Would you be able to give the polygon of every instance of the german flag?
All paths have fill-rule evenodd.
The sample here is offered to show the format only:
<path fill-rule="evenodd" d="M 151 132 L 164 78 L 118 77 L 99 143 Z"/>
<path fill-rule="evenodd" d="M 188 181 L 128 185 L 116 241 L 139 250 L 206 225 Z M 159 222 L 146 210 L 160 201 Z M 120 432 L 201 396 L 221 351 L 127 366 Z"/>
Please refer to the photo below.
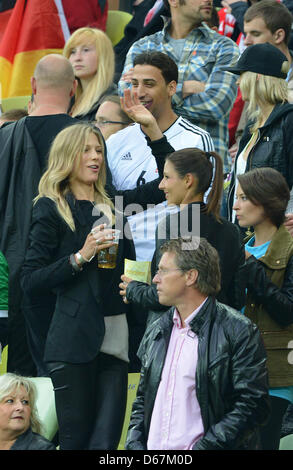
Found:
<path fill-rule="evenodd" d="M 51 53 L 62 53 L 64 44 L 70 34 L 64 14 L 61 0 L 17 0 L 11 14 L 0 44 L 0 76 L 2 88 L 2 98 L 16 96 L 31 95 L 30 79 L 33 74 L 37 62 L 44 56 Z"/>
<path fill-rule="evenodd" d="M 5 30 L 10 17 L 12 12 L 12 10 L 15 4 L 15 0 L 0 0 L 0 42 L 1 42 L 3 34 Z"/>

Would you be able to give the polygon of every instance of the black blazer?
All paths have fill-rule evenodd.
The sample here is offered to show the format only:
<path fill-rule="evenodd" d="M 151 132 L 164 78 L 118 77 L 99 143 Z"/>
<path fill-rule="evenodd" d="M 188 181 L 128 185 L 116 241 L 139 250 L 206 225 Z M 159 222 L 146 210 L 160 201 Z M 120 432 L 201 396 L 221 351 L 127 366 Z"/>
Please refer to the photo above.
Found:
<path fill-rule="evenodd" d="M 130 231 L 125 218 L 121 215 L 116 218 L 116 228 L 118 222 L 124 229 L 124 235 L 119 243 L 116 269 L 98 269 L 96 256 L 91 262 L 85 264 L 82 271 L 75 272 L 69 262 L 69 256 L 81 249 L 88 234 L 92 228 L 94 223 L 98 221 L 102 214 L 92 215 L 93 206 L 87 201 L 77 201 L 70 194 L 67 199 L 71 209 L 76 228 L 75 233 L 71 230 L 58 213 L 55 203 L 48 198 L 40 198 L 33 208 L 32 223 L 30 235 L 30 243 L 21 275 L 21 282 L 25 295 L 25 309 L 35 309 L 39 315 L 52 315 L 52 304 L 54 311 L 47 338 L 44 361 L 60 361 L 72 363 L 85 363 L 93 359 L 98 353 L 105 333 L 104 316 L 115 315 L 127 312 L 127 307 L 123 302 L 119 293 L 120 276 L 124 271 L 124 258 L 135 259 L 135 251 L 133 241 L 129 239 Z M 127 230 L 128 237 L 125 236 Z"/>

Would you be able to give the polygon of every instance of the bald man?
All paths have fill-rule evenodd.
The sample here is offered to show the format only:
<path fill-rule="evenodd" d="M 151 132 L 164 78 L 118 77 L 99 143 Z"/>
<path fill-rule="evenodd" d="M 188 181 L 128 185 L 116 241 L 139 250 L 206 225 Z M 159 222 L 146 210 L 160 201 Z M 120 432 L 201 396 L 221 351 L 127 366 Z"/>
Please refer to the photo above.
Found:
<path fill-rule="evenodd" d="M 64 128 L 75 123 L 75 119 L 67 114 L 71 99 L 75 95 L 76 83 L 72 67 L 67 58 L 57 54 L 49 54 L 41 59 L 35 68 L 34 75 L 31 79 L 32 93 L 34 103 L 33 110 L 29 115 L 16 123 L 12 123 L 0 129 L 0 223 L 1 227 L 0 240 L 1 250 L 7 259 L 10 275 L 8 335 L 9 352 L 8 357 L 8 371 L 21 373 L 22 375 L 43 376 L 48 375 L 42 360 L 44 345 L 48 328 L 51 318 L 42 318 L 38 316 L 37 299 L 35 299 L 36 309 L 34 318 L 27 316 L 25 307 L 26 301 L 22 294 L 19 283 L 19 275 L 28 242 L 32 204 L 33 199 L 37 194 L 39 180 L 46 168 L 49 148 L 56 135 Z"/>

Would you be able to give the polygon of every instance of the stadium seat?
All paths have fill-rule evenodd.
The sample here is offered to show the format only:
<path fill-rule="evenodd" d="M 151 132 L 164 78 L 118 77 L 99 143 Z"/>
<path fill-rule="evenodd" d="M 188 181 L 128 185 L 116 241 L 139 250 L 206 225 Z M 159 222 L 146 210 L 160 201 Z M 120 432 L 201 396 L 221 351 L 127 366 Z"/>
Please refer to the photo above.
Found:
<path fill-rule="evenodd" d="M 128 12 L 116 10 L 108 10 L 108 14 L 106 26 L 106 33 L 111 40 L 113 47 L 124 37 L 124 31 L 125 27 L 129 22 L 132 18 L 132 15 Z"/>
<path fill-rule="evenodd" d="M 282 438 L 280 440 L 279 450 L 293 450 L 293 434 L 288 434 L 290 435 L 285 436 Z"/>
<path fill-rule="evenodd" d="M 21 108 L 27 109 L 27 106 L 31 96 L 27 95 L 28 96 L 20 96 L 5 98 L 3 98 L 1 103 L 2 105 L 2 111 L 5 112 L 11 109 Z"/>
<path fill-rule="evenodd" d="M 2 375 L 6 373 L 7 369 L 7 364 L 8 350 L 8 346 L 7 346 L 5 347 L 4 347 L 1 355 L 0 366 L 0 375 Z"/>
<path fill-rule="evenodd" d="M 139 382 L 140 374 L 138 373 L 129 373 L 128 376 L 128 390 L 127 403 L 124 422 L 123 428 L 119 445 L 118 446 L 118 450 L 124 450 L 124 447 L 126 439 L 132 409 L 133 401 L 135 400 L 138 386 Z"/>
<path fill-rule="evenodd" d="M 36 404 L 40 420 L 43 426 L 43 429 L 41 433 L 46 439 L 52 440 L 54 437 L 58 429 L 58 425 L 56 412 L 55 405 L 55 396 L 51 379 L 48 377 L 35 377 L 30 379 L 36 387 L 37 391 L 37 400 Z"/>

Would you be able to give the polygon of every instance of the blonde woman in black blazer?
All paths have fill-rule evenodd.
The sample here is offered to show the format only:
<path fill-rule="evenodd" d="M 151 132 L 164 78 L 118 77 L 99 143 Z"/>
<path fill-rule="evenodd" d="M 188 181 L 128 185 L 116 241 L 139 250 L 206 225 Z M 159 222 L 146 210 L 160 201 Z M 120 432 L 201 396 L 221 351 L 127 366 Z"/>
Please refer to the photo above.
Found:
<path fill-rule="evenodd" d="M 126 219 L 121 215 L 114 214 L 114 206 L 104 190 L 106 175 L 104 160 L 104 142 L 99 130 L 88 124 L 81 123 L 67 128 L 56 137 L 50 151 L 48 167 L 39 184 L 39 193 L 34 202 L 29 248 L 22 272 L 22 286 L 25 293 L 26 312 L 32 318 L 45 317 L 51 320 L 45 348 L 44 358 L 54 385 L 61 449 L 117 449 L 123 424 L 127 393 L 128 340 L 127 309 L 119 294 L 119 279 L 124 270 L 124 258 L 135 259 L 135 251 Z M 121 229 L 116 269 L 99 269 L 97 263 L 97 252 L 112 245 L 112 228 L 105 228 L 105 224 Z"/>

